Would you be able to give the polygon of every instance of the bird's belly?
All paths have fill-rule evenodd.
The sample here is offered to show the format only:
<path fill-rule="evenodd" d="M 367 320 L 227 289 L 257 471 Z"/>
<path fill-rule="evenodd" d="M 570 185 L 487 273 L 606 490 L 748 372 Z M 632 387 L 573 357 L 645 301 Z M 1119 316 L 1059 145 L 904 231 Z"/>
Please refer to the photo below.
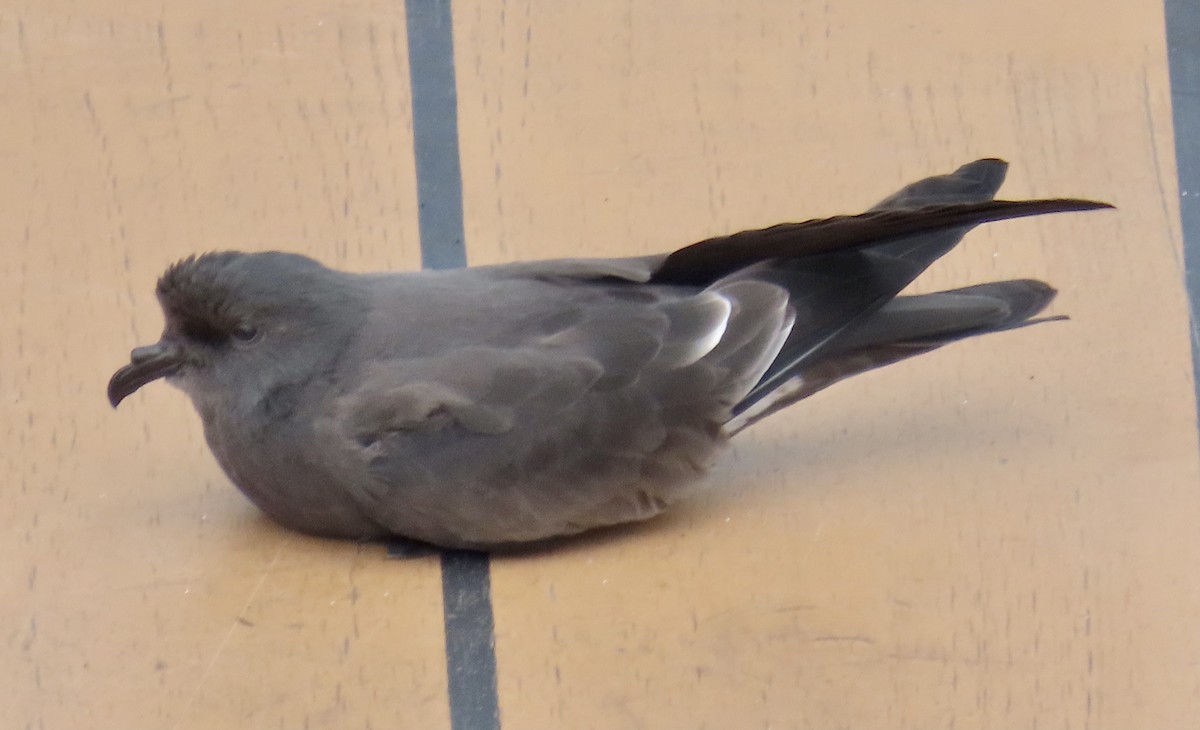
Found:
<path fill-rule="evenodd" d="M 248 419 L 211 420 L 205 430 L 212 451 L 230 480 L 265 514 L 285 527 L 310 534 L 355 539 L 401 536 L 447 547 L 483 548 L 541 540 L 653 517 L 694 488 L 727 440 L 711 425 L 668 428 L 650 449 L 621 438 L 589 440 L 585 447 L 563 432 L 548 436 L 540 446 L 532 447 L 529 432 L 505 436 L 469 435 L 451 430 L 432 435 L 392 433 L 386 461 L 368 464 L 326 444 L 327 436 L 311 431 L 242 428 Z"/>
<path fill-rule="evenodd" d="M 401 467 L 389 470 L 393 483 L 380 486 L 372 515 L 392 533 L 445 546 L 483 548 L 535 541 L 582 532 L 590 529 L 654 517 L 679 498 L 693 491 L 725 442 L 724 438 L 692 437 L 683 442 L 668 440 L 652 453 L 615 453 L 602 450 L 586 451 L 558 461 L 544 453 L 480 449 L 475 459 L 470 448 L 439 458 L 426 458 L 419 469 L 408 471 Z"/>
<path fill-rule="evenodd" d="M 218 438 L 206 428 L 209 445 L 220 466 L 232 482 L 253 504 L 274 521 L 289 529 L 320 536 L 356 539 L 365 539 L 386 536 L 389 531 L 370 518 L 337 477 L 336 465 L 320 462 L 318 455 L 320 451 L 307 442 L 272 439 L 268 434 L 223 434 Z"/>

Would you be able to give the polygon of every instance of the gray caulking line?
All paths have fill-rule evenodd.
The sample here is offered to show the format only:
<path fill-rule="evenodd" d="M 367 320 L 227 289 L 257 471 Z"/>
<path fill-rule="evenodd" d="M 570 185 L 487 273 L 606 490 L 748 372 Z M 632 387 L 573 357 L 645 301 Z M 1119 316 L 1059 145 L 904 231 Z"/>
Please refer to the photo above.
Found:
<path fill-rule="evenodd" d="M 420 239 L 423 266 L 434 270 L 466 267 L 465 239 L 462 216 L 462 187 L 457 124 L 457 104 L 450 5 L 448 0 L 406 0 L 406 4 Z"/>
<path fill-rule="evenodd" d="M 458 143 L 457 107 L 450 0 L 405 0 L 411 84 L 420 238 L 423 267 L 432 269 L 459 268 L 466 265 L 461 172 Z M 490 592 L 489 560 L 486 554 L 466 551 L 445 551 L 441 559 L 449 705 L 452 730 L 491 730 L 500 728 L 494 646 L 494 623 Z"/>
<path fill-rule="evenodd" d="M 449 697 L 452 730 L 496 730 L 500 728 L 494 643 L 493 613 L 490 594 L 489 560 L 486 554 L 472 551 L 445 551 L 441 556 Z"/>
<path fill-rule="evenodd" d="M 1200 292 L 1200 3 L 1195 0 L 1165 0 L 1166 31 L 1180 196 L 1179 202 L 1185 260 L 1186 286 L 1191 305 L 1191 337 L 1193 348 L 1193 367 L 1196 374 L 1197 399 L 1200 404 Z"/>

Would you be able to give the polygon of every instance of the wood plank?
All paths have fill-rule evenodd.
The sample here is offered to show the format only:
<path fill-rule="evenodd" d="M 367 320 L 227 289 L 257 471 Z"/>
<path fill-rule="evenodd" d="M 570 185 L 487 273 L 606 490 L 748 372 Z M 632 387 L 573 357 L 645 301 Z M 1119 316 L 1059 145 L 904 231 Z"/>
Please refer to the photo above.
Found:
<path fill-rule="evenodd" d="M 590 5 L 456 2 L 460 111 L 468 237 L 473 262 L 565 255 L 628 255 L 663 250 L 740 228 L 862 209 L 904 182 L 986 155 L 1013 160 L 1006 196 L 1079 195 L 1112 200 L 1120 211 L 1000 224 L 981 230 L 918 283 L 922 291 L 1006 277 L 1045 277 L 1063 290 L 1053 310 L 1073 320 L 969 342 L 841 385 L 741 436 L 705 495 L 663 520 L 547 553 L 497 561 L 493 577 L 502 716 L 508 727 L 1184 727 L 1197 715 L 1196 563 L 1200 550 L 1197 445 L 1160 12 L 1153 4 L 1014 2 L 984 6 L 925 0 L 880 12 L 866 3 Z"/>
<path fill-rule="evenodd" d="M 286 533 L 258 517 L 214 465 L 187 398 L 167 387 L 151 387 L 114 413 L 103 397 L 106 378 L 133 346 L 155 340 L 162 320 L 153 296 L 154 279 L 166 264 L 186 254 L 216 248 L 295 250 L 350 268 L 419 266 L 404 18 L 391 3 L 269 3 L 206 5 L 114 2 L 74 3 L 27 3 L 0 13 L 3 118 L 0 235 L 6 247 L 1 303 L 10 316 L 0 321 L 0 389 L 5 395 L 0 623 L 9 628 L 0 659 L 0 726 L 126 728 L 447 726 L 439 569 L 434 558 L 404 563 L 385 561 L 381 549 L 311 540 Z"/>
<path fill-rule="evenodd" d="M 454 12 L 467 238 L 471 262 L 655 252 L 735 229 L 862 208 L 905 182 L 989 154 L 1013 161 L 1006 196 L 1070 194 L 1111 200 L 1119 211 L 990 225 L 926 275 L 921 291 L 1005 277 L 1042 276 L 1062 289 L 1054 309 L 1072 320 L 965 343 L 837 387 L 741 436 L 703 493 L 664 519 L 493 562 L 500 705 L 504 727 L 1190 727 L 1200 707 L 1197 559 L 1200 555 L 1197 435 L 1161 12 L 1155 3 L 1014 0 L 989 6 L 916 0 L 880 13 L 877 3 L 662 3 L 624 6 L 458 0 Z M 449 727 L 437 560 L 385 561 L 381 549 L 293 536 L 262 520 L 216 468 L 185 398 L 153 387 L 113 414 L 102 397 L 107 375 L 161 326 L 151 284 L 166 263 L 195 250 L 287 248 L 356 270 L 419 266 L 404 9 L 385 2 L 175 4 L 20 2 L 0 12 L 0 94 L 4 257 L 0 328 L 4 507 L 0 511 L 0 623 L 10 628 L 0 654 L 0 727 Z"/>

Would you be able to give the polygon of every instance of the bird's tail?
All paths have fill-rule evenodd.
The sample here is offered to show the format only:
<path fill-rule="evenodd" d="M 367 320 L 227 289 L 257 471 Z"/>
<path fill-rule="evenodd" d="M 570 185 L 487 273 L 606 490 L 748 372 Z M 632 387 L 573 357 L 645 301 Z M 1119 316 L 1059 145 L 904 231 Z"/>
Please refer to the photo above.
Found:
<path fill-rule="evenodd" d="M 1063 317 L 1034 319 L 1054 298 L 1056 291 L 1045 283 L 1034 280 L 1013 280 L 990 283 L 930 294 L 896 297 L 841 336 L 817 357 L 796 362 L 791 370 L 783 372 L 772 389 L 744 410 L 735 409 L 736 415 L 726 425 L 726 432 L 732 435 L 766 417 L 843 379 L 936 349 L 946 344 L 977 335 L 1008 330 Z"/>
<path fill-rule="evenodd" d="M 1034 317 L 1053 297 L 1053 289 L 1037 281 L 1001 282 L 923 296 L 896 296 L 933 262 L 954 248 L 971 228 L 983 222 L 1019 216 L 1112 207 L 1102 203 L 1070 199 L 994 201 L 1008 167 L 1002 160 L 984 159 L 963 166 L 951 173 L 914 182 L 860 215 L 776 227 L 703 242 L 671 255 L 662 267 L 670 274 L 672 258 L 725 272 L 715 286 L 746 280 L 770 283 L 786 291 L 795 322 L 770 365 L 732 408 L 728 430 L 737 430 L 844 377 L 924 352 L 964 337 L 1019 326 Z"/>

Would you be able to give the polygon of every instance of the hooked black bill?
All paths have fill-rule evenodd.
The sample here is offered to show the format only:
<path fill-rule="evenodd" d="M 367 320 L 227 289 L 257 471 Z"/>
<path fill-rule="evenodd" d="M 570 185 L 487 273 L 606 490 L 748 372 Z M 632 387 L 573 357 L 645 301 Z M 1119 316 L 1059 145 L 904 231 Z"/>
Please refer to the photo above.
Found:
<path fill-rule="evenodd" d="M 109 401 L 114 408 L 127 397 L 145 385 L 153 381 L 173 374 L 178 371 L 182 364 L 182 358 L 180 348 L 173 344 L 161 341 L 152 345 L 135 348 L 130 355 L 130 363 L 117 370 L 109 381 L 107 392 Z"/>

